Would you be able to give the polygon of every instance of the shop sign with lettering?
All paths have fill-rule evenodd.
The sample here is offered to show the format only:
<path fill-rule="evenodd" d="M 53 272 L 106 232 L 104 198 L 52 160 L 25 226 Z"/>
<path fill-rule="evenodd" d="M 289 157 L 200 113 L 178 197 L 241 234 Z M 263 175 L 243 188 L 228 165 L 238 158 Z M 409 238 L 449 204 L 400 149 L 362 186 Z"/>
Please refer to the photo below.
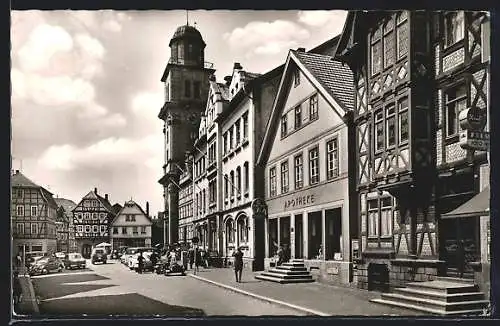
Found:
<path fill-rule="evenodd" d="M 471 150 L 488 151 L 490 143 L 490 136 L 489 132 L 479 131 L 464 130 L 460 132 L 459 143 L 462 148 Z"/>
<path fill-rule="evenodd" d="M 295 197 L 284 201 L 284 209 L 294 208 L 299 207 L 306 206 L 312 204 L 314 204 L 315 200 L 314 194 L 309 194 L 311 195 L 297 196 Z"/>

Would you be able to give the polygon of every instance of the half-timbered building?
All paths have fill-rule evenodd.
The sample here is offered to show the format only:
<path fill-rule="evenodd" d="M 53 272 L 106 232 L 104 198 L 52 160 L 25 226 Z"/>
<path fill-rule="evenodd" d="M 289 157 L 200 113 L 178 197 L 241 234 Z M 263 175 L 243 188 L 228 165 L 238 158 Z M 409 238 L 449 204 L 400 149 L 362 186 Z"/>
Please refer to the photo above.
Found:
<path fill-rule="evenodd" d="M 481 36 L 481 27 L 484 13 L 471 12 L 389 11 L 353 11 L 348 14 L 342 36 L 336 51 L 336 57 L 349 65 L 353 72 L 356 95 L 354 118 L 356 133 L 356 186 L 359 204 L 359 242 L 360 254 L 355 261 L 357 265 L 356 279 L 360 288 L 385 290 L 414 280 L 421 281 L 430 280 L 439 275 L 455 275 L 456 265 L 464 263 L 450 257 L 450 252 L 457 245 L 456 228 L 440 217 L 465 202 L 480 191 L 479 182 L 480 167 L 486 164 L 486 153 L 479 151 L 468 151 L 462 148 L 459 140 L 462 129 L 459 119 L 461 111 L 473 107 L 486 116 L 487 94 L 487 64 L 481 63 L 481 50 L 485 41 Z M 478 223 L 474 218 L 466 222 L 471 241 L 469 248 L 477 253 Z"/>
<path fill-rule="evenodd" d="M 13 253 L 27 254 L 32 253 L 55 253 L 57 249 L 56 232 L 57 205 L 51 192 L 33 182 L 17 169 L 11 178 L 11 219 L 13 242 Z"/>
<path fill-rule="evenodd" d="M 132 247 L 149 247 L 153 244 L 151 243 L 152 231 L 152 221 L 149 215 L 149 203 L 146 204 L 146 213 L 135 201 L 131 200 L 126 202 L 117 214 L 112 220 L 110 225 L 111 231 L 110 238 L 110 242 L 112 249 L 117 250 L 121 247 L 125 246 Z"/>
<path fill-rule="evenodd" d="M 86 258 L 90 258 L 91 251 L 94 246 L 103 242 L 109 242 L 110 237 L 109 232 L 110 223 L 115 216 L 115 212 L 108 199 L 108 194 L 105 194 L 105 197 L 100 196 L 96 188 L 85 195 L 75 208 L 73 210 L 73 221 L 76 232 L 75 237 L 79 252 Z"/>

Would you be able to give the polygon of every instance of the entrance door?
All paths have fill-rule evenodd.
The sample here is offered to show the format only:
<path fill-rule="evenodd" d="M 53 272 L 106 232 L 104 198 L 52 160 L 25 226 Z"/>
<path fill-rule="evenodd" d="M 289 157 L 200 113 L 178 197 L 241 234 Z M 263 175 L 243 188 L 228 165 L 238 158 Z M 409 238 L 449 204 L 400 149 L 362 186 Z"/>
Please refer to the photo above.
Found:
<path fill-rule="evenodd" d="M 446 276 L 466 278 L 474 278 L 474 271 L 470 264 L 472 262 L 476 262 L 480 260 L 479 247 L 479 218 L 461 218 L 442 220 L 441 231 L 444 241 L 443 258 L 446 262 Z"/>
<path fill-rule="evenodd" d="M 82 256 L 87 259 L 89 259 L 91 255 L 92 247 L 90 244 L 83 244 L 82 247 Z"/>
<path fill-rule="evenodd" d="M 294 258 L 300 259 L 303 258 L 303 225 L 302 214 L 297 214 L 299 215 L 295 215 L 295 227 L 294 225 L 295 231 L 295 254 Z"/>

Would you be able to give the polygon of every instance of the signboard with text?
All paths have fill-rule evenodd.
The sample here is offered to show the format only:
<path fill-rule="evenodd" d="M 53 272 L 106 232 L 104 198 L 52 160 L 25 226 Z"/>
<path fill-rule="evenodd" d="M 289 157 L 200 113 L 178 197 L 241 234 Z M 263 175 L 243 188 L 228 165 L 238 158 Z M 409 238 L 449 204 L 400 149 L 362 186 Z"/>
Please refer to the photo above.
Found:
<path fill-rule="evenodd" d="M 464 130 L 460 132 L 459 141 L 460 146 L 465 149 L 483 151 L 488 151 L 490 143 L 490 136 L 489 132 L 479 131 Z"/>

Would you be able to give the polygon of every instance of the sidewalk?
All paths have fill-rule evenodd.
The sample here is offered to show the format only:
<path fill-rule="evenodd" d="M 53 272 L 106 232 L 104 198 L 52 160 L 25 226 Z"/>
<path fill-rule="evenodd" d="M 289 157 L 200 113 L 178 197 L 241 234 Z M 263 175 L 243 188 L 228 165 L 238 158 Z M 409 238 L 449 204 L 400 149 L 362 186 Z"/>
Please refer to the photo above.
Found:
<path fill-rule="evenodd" d="M 292 284 L 282 284 L 254 279 L 254 273 L 244 273 L 242 277 L 242 283 L 236 283 L 233 269 L 227 268 L 212 268 L 208 269 L 201 269 L 195 276 L 192 271 L 188 271 L 188 276 L 234 291 L 302 311 L 312 315 L 329 316 L 335 315 L 340 316 L 412 316 L 423 315 L 418 312 L 386 306 L 369 302 L 370 299 L 377 298 L 381 295 L 375 292 L 328 285 L 316 282 L 312 283 Z"/>

